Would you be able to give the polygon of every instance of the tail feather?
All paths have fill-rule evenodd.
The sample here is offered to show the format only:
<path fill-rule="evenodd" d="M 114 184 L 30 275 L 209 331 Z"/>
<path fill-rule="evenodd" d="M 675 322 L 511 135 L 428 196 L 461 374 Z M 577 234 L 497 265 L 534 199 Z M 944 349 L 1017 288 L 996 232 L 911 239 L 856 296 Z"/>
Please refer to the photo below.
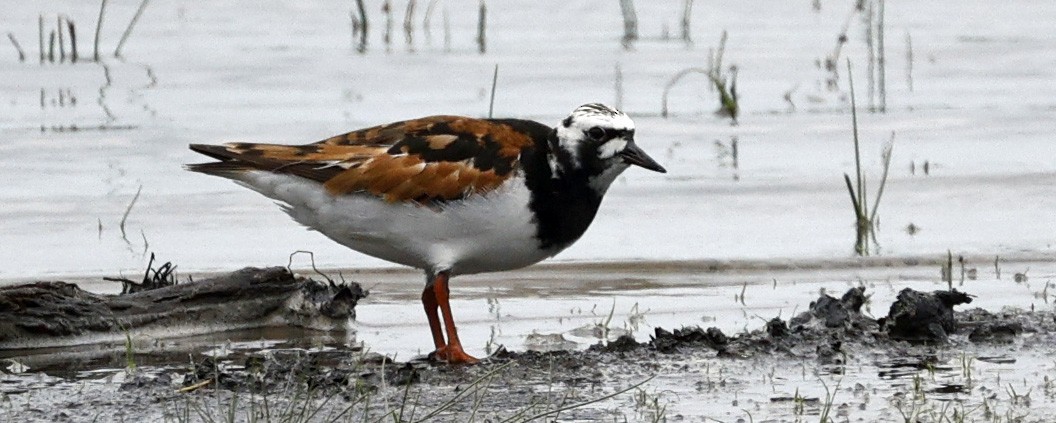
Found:
<path fill-rule="evenodd" d="M 230 152 L 226 146 L 201 144 L 190 144 L 189 147 L 191 150 L 210 157 L 223 161 L 231 160 L 237 158 L 237 155 Z"/>
<path fill-rule="evenodd" d="M 237 180 L 241 180 L 243 175 L 248 171 L 253 170 L 254 166 L 250 163 L 238 160 L 236 155 L 229 151 L 226 146 L 199 144 L 191 144 L 189 149 L 218 160 L 220 162 L 215 162 L 191 164 L 185 165 L 185 170 Z"/>
<path fill-rule="evenodd" d="M 248 171 L 254 170 L 254 167 L 245 163 L 236 161 L 224 161 L 220 162 L 215 162 L 192 164 L 185 165 L 185 169 L 191 171 L 211 175 L 218 176 L 230 179 L 240 180 L 244 174 Z"/>

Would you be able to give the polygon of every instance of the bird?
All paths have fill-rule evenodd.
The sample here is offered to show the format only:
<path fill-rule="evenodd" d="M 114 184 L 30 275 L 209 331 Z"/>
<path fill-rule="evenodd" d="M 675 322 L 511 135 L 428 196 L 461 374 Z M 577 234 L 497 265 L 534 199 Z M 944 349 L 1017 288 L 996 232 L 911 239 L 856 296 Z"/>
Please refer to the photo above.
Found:
<path fill-rule="evenodd" d="M 353 250 L 394 263 L 424 270 L 426 281 L 421 297 L 436 349 L 429 356 L 451 364 L 473 364 L 480 360 L 466 353 L 459 338 L 449 302 L 449 281 L 453 276 L 518 269 L 552 257 L 577 241 L 595 218 L 603 197 L 615 179 L 631 165 L 666 174 L 666 170 L 636 144 L 634 122 L 626 113 L 598 102 L 580 105 L 553 127 L 532 120 L 439 115 L 395 122 L 354 131 L 305 145 L 230 143 L 222 145 L 190 144 L 190 149 L 215 161 L 185 165 L 190 171 L 227 178 L 276 201 L 293 220 Z"/>

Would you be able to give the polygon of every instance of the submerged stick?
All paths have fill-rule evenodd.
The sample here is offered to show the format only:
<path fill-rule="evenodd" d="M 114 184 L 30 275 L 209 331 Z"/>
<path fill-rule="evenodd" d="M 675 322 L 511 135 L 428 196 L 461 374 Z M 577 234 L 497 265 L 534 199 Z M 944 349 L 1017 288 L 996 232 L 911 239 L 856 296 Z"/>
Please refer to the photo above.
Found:
<path fill-rule="evenodd" d="M 60 63 L 65 61 L 66 57 L 65 45 L 64 41 L 63 30 L 65 25 L 63 25 L 63 16 L 59 14 L 56 18 L 58 43 L 59 51 L 59 59 Z"/>
<path fill-rule="evenodd" d="M 356 48 L 359 30 L 360 23 L 357 18 L 356 13 L 353 9 L 349 11 L 350 25 L 350 44 L 351 48 L 355 49 Z"/>
<path fill-rule="evenodd" d="M 94 47 L 93 60 L 97 62 L 99 61 L 99 44 L 101 31 L 107 0 L 101 0 L 100 10 L 97 21 L 97 25 L 95 30 Z"/>
<path fill-rule="evenodd" d="M 914 89 L 913 82 L 913 58 L 914 60 L 911 34 L 907 31 L 905 34 L 906 56 L 906 77 L 908 90 L 912 93 Z"/>
<path fill-rule="evenodd" d="M 19 58 L 19 62 L 24 62 L 26 57 L 25 53 L 20 45 L 17 41 L 12 33 L 8 31 L 7 35 L 12 44 L 17 51 Z"/>
<path fill-rule="evenodd" d="M 490 100 L 489 105 L 488 117 L 489 119 L 493 118 L 494 103 L 496 92 L 498 71 L 500 66 L 497 63 L 494 68 L 493 78 L 492 83 Z"/>
<path fill-rule="evenodd" d="M 55 60 L 55 49 L 56 33 L 53 29 L 49 34 L 48 61 L 54 64 Z"/>
<path fill-rule="evenodd" d="M 38 15 L 38 28 L 39 50 L 39 57 L 41 65 L 45 62 L 46 55 L 45 54 L 45 39 L 44 35 L 43 22 L 44 20 L 43 15 Z"/>
<path fill-rule="evenodd" d="M 877 40 L 878 70 L 879 107 L 881 113 L 886 113 L 886 61 L 884 45 L 884 33 L 885 1 L 879 0 L 878 5 Z"/>
<path fill-rule="evenodd" d="M 623 18 L 624 30 L 624 34 L 621 40 L 624 48 L 629 50 L 632 46 L 632 43 L 638 39 L 638 25 L 636 13 L 634 7 L 633 0 L 620 0 L 621 12 Z"/>
<path fill-rule="evenodd" d="M 622 110 L 622 103 L 624 95 L 623 90 L 623 76 L 622 67 L 620 62 L 616 62 L 615 67 L 615 79 L 614 83 L 615 95 L 615 102 L 616 108 Z"/>
<path fill-rule="evenodd" d="M 77 48 L 77 43 L 76 30 L 75 23 L 71 20 L 67 18 L 66 21 L 70 38 L 71 55 L 70 56 L 72 63 L 76 63 L 79 59 L 79 56 Z"/>
<path fill-rule="evenodd" d="M 681 23 L 681 39 L 688 44 L 692 44 L 691 31 L 691 19 L 693 0 L 684 0 L 683 13 Z"/>
<path fill-rule="evenodd" d="M 428 4 L 425 11 L 422 23 L 427 45 L 432 45 L 431 22 L 431 17 L 436 5 L 439 0 L 431 0 Z"/>
<path fill-rule="evenodd" d="M 356 0 L 358 12 L 359 12 L 360 32 L 360 41 L 357 49 L 359 53 L 363 53 L 366 51 L 368 30 L 369 26 L 365 6 L 363 0 Z"/>
<path fill-rule="evenodd" d="M 141 193 L 142 185 L 137 189 L 137 191 L 135 195 L 127 207 L 124 213 L 120 222 L 120 230 L 122 235 L 122 239 L 126 241 L 125 242 L 130 244 L 127 238 L 125 227 L 126 222 L 129 215 L 133 207 L 137 201 Z"/>
<path fill-rule="evenodd" d="M 114 52 L 114 56 L 120 58 L 121 57 L 121 50 L 146 7 L 150 0 L 143 0 L 140 4 L 138 8 L 130 22 L 123 33 L 121 38 Z"/>
<path fill-rule="evenodd" d="M 413 21 L 416 4 L 416 0 L 409 0 L 405 13 L 403 25 L 405 40 L 409 51 L 414 52 L 413 39 Z"/>
<path fill-rule="evenodd" d="M 486 19 L 487 9 L 485 0 L 480 0 L 478 20 L 478 29 L 477 40 L 479 53 L 483 55 L 486 51 Z"/>
<path fill-rule="evenodd" d="M 385 0 L 382 6 L 382 10 L 385 15 L 385 31 L 383 35 L 383 41 L 386 47 L 386 51 L 391 51 L 391 31 L 392 33 L 393 20 L 391 8 L 391 4 L 390 0 Z"/>

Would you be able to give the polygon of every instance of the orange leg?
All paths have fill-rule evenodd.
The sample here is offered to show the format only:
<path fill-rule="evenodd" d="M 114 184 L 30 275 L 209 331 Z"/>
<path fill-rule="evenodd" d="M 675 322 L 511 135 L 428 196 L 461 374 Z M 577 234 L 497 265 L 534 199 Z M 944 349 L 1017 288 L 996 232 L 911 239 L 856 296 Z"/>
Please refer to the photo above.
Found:
<path fill-rule="evenodd" d="M 446 345 L 440 324 L 440 319 L 438 313 L 438 305 L 432 280 L 431 278 L 423 291 L 422 296 L 422 301 L 429 323 L 436 350 L 442 349 Z"/>
<path fill-rule="evenodd" d="M 465 353 L 457 334 L 457 331 L 451 311 L 449 301 L 449 289 L 448 284 L 449 274 L 446 272 L 441 272 L 435 276 L 433 287 L 436 301 L 443 317 L 448 342 L 446 346 L 437 350 L 437 356 L 451 364 L 471 364 L 478 363 L 479 360 Z M 436 339 L 436 335 L 434 331 L 434 340 Z"/>

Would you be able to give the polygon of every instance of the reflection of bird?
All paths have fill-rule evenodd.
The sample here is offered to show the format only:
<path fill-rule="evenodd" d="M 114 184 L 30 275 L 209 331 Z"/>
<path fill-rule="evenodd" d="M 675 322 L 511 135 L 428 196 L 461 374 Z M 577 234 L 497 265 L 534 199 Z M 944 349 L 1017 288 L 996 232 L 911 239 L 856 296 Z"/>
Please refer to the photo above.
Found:
<path fill-rule="evenodd" d="M 433 116 L 363 129 L 307 145 L 294 146 L 265 144 L 190 145 L 191 149 L 220 161 L 188 165 L 189 170 L 229 178 L 282 203 L 282 209 L 298 222 L 354 250 L 392 262 L 423 269 L 428 277 L 422 296 L 438 357 L 452 363 L 477 362 L 462 349 L 448 302 L 448 280 L 453 275 L 508 270 L 530 265 L 557 254 L 579 238 L 594 218 L 606 189 L 631 164 L 662 173 L 666 171 L 635 144 L 633 121 L 622 112 L 598 103 L 580 106 L 554 128 L 529 120 Z M 441 330 L 440 310 L 448 339 Z"/>

